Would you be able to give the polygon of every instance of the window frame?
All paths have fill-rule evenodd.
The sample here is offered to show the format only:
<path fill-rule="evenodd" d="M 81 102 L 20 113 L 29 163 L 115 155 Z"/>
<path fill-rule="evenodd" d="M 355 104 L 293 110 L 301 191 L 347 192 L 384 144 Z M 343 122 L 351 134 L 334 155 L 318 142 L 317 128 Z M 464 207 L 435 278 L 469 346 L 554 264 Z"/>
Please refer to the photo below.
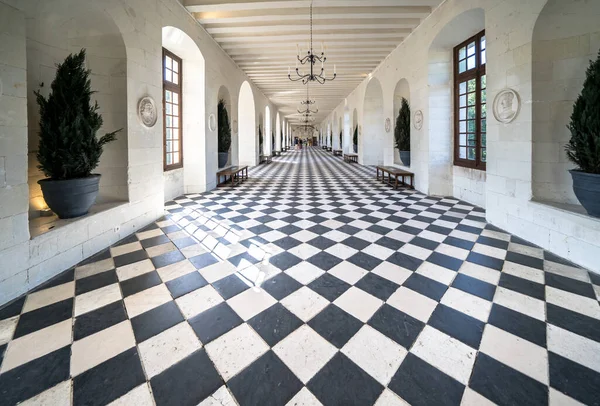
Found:
<path fill-rule="evenodd" d="M 162 92 L 163 116 L 163 169 L 165 172 L 182 168 L 183 166 L 183 128 L 182 124 L 183 110 L 183 96 L 182 94 L 183 88 L 182 84 L 183 80 L 183 70 L 182 59 L 170 51 L 163 47 L 161 67 L 162 66 L 163 87 Z M 178 117 L 179 125 L 178 127 L 179 131 L 179 163 L 167 165 L 167 150 L 166 99 L 165 95 L 166 91 L 169 91 L 177 93 L 179 97 L 178 108 L 179 106 L 179 113 Z M 178 63 L 178 85 L 172 82 L 167 80 L 165 70 L 166 70 L 165 61 L 167 56 Z"/>
<path fill-rule="evenodd" d="M 453 50 L 453 67 L 454 75 L 453 79 L 454 115 L 454 165 L 469 168 L 486 171 L 486 162 L 482 160 L 482 128 L 481 123 L 482 119 L 482 93 L 481 80 L 482 76 L 486 76 L 487 54 L 486 57 L 486 63 L 481 64 L 481 40 L 485 35 L 485 30 L 482 31 L 460 43 Z M 466 158 L 460 158 L 459 152 L 460 142 L 460 117 L 459 113 L 460 105 L 459 101 L 460 97 L 459 83 L 466 82 L 471 79 L 475 79 L 476 85 L 475 93 L 476 97 L 475 106 L 476 110 L 475 119 L 475 147 L 476 149 L 475 160 L 470 160 Z M 459 50 L 475 41 L 475 67 L 459 74 Z M 485 49 L 487 52 L 487 38 Z M 485 147 L 487 151 L 487 141 Z M 487 97 L 485 103 L 487 106 Z M 488 118 L 486 113 L 486 122 Z"/>

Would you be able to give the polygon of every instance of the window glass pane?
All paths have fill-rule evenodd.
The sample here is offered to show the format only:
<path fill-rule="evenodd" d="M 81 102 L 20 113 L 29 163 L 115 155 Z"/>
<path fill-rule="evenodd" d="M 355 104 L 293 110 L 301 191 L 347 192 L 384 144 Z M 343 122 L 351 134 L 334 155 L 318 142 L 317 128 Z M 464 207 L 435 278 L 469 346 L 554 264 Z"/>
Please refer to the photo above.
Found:
<path fill-rule="evenodd" d="M 474 92 L 476 89 L 476 79 L 470 79 L 468 82 L 468 91 L 470 92 Z"/>
<path fill-rule="evenodd" d="M 172 160 L 172 156 L 171 154 L 167 154 L 166 157 L 166 161 L 167 165 L 171 165 L 173 163 Z"/>
<path fill-rule="evenodd" d="M 481 145 L 482 147 L 486 147 L 487 144 L 486 133 L 482 133 L 481 140 Z"/>
<path fill-rule="evenodd" d="M 173 154 L 173 162 L 174 164 L 178 164 L 179 162 L 179 154 Z"/>
<path fill-rule="evenodd" d="M 459 110 L 459 119 L 461 120 L 465 120 L 466 118 L 466 108 L 462 108 L 460 109 Z"/>
<path fill-rule="evenodd" d="M 178 74 L 173 73 L 173 78 L 172 82 L 175 84 L 178 84 Z"/>
<path fill-rule="evenodd" d="M 466 93 L 466 82 L 461 82 L 459 85 L 459 94 L 463 94 Z"/>
<path fill-rule="evenodd" d="M 173 152 L 172 151 L 172 141 L 167 141 L 166 144 L 166 149 L 167 153 Z"/>
<path fill-rule="evenodd" d="M 486 106 L 487 106 L 486 104 L 482 104 L 481 107 L 481 116 L 482 118 L 486 118 L 487 114 L 486 116 Z"/>
<path fill-rule="evenodd" d="M 467 44 L 467 55 L 469 56 L 473 56 L 475 53 L 475 42 L 474 42 Z"/>
<path fill-rule="evenodd" d="M 459 49 L 458 54 L 458 59 L 461 60 L 466 58 L 466 49 L 467 48 L 463 47 Z"/>
<path fill-rule="evenodd" d="M 482 119 L 481 122 L 481 132 L 486 132 L 486 119 Z"/>
<path fill-rule="evenodd" d="M 481 65 L 486 64 L 486 52 L 484 49 L 481 53 L 481 61 L 480 63 Z"/>
<path fill-rule="evenodd" d="M 179 106 L 177 105 L 173 105 L 173 114 L 174 116 L 178 116 L 179 114 Z"/>
<path fill-rule="evenodd" d="M 173 93 L 173 103 L 178 104 L 179 104 L 179 95 L 177 93 Z"/>
<path fill-rule="evenodd" d="M 468 105 L 470 106 L 474 106 L 476 103 L 476 93 L 469 93 L 468 96 Z"/>
<path fill-rule="evenodd" d="M 466 132 L 467 124 L 466 126 L 466 121 L 460 121 L 459 124 L 459 132 L 462 132 L 460 133 Z"/>
<path fill-rule="evenodd" d="M 179 130 L 177 129 L 173 129 L 172 132 L 172 137 L 174 140 L 178 140 L 179 138 Z"/>
<path fill-rule="evenodd" d="M 178 66 L 179 65 L 177 61 L 173 60 L 173 66 L 172 70 L 175 72 L 178 72 L 179 71 Z"/>
<path fill-rule="evenodd" d="M 462 159 L 466 159 L 466 147 L 459 147 L 459 158 Z"/>
<path fill-rule="evenodd" d="M 481 48 L 482 50 L 486 49 L 486 39 L 485 35 L 481 37 L 481 43 L 480 41 Z"/>
<path fill-rule="evenodd" d="M 170 102 L 172 97 L 172 92 L 167 90 L 165 92 L 165 100 L 168 102 Z"/>
<path fill-rule="evenodd" d="M 464 60 L 459 62 L 459 73 L 462 73 L 466 71 L 466 61 Z"/>
<path fill-rule="evenodd" d="M 469 119 L 474 119 L 476 116 L 476 107 L 468 107 L 468 110 L 467 114 Z"/>
<path fill-rule="evenodd" d="M 173 68 L 172 67 L 172 60 L 169 56 L 165 56 L 165 67 L 169 69 Z"/>
<path fill-rule="evenodd" d="M 470 160 L 475 160 L 476 148 L 474 147 L 468 147 L 467 150 L 468 155 L 467 159 Z"/>
<path fill-rule="evenodd" d="M 166 127 L 172 127 L 172 117 L 170 116 L 166 116 Z"/>
<path fill-rule="evenodd" d="M 172 79 L 172 74 L 170 70 L 165 70 L 165 79 L 166 81 L 170 81 L 171 83 Z"/>
<path fill-rule="evenodd" d="M 486 75 L 482 75 L 481 78 L 481 88 L 484 89 L 487 87 L 486 84 Z"/>
<path fill-rule="evenodd" d="M 459 137 L 459 145 L 466 145 L 466 134 L 460 134 Z"/>
<path fill-rule="evenodd" d="M 177 141 L 173 141 L 172 144 L 173 152 L 178 152 L 179 150 L 179 142 Z"/>
<path fill-rule="evenodd" d="M 467 137 L 467 145 L 470 146 L 475 146 L 476 144 L 476 138 L 475 134 L 468 134 Z"/>
<path fill-rule="evenodd" d="M 482 89 L 481 96 L 481 102 L 484 103 L 486 102 L 487 98 L 486 89 Z"/>
<path fill-rule="evenodd" d="M 165 108 L 166 114 L 172 114 L 172 104 L 170 103 L 165 103 Z"/>
<path fill-rule="evenodd" d="M 476 129 L 475 131 L 476 124 L 475 126 L 475 120 L 471 120 L 467 121 L 467 131 L 471 133 L 475 133 Z"/>
<path fill-rule="evenodd" d="M 459 97 L 459 106 L 461 107 L 465 107 L 466 105 L 466 95 L 463 95 Z"/>
<path fill-rule="evenodd" d="M 486 148 L 482 148 L 481 153 L 481 161 L 483 162 L 487 162 L 487 152 Z"/>
<path fill-rule="evenodd" d="M 166 131 L 166 139 L 168 140 L 172 138 L 172 130 L 171 128 L 167 128 Z"/>
<path fill-rule="evenodd" d="M 475 56 L 472 56 L 467 59 L 467 69 L 469 70 L 474 69 L 476 65 Z"/>

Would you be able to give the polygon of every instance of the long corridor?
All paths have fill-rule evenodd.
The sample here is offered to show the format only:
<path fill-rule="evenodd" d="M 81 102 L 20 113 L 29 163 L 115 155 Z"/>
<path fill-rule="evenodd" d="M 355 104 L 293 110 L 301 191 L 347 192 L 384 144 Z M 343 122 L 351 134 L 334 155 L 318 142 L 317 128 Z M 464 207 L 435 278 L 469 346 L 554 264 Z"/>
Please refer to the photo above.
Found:
<path fill-rule="evenodd" d="M 452 198 L 430 197 L 409 189 L 395 190 L 376 181 L 373 169 L 345 162 L 317 147 L 284 153 L 270 164 L 251 169 L 249 180 L 236 188 L 228 187 L 201 194 L 182 196 L 166 204 L 164 217 L 0 310 L 0 404 L 97 405 L 255 405 L 424 405 L 547 404 L 600 404 L 600 277 L 486 223 L 484 210 Z"/>

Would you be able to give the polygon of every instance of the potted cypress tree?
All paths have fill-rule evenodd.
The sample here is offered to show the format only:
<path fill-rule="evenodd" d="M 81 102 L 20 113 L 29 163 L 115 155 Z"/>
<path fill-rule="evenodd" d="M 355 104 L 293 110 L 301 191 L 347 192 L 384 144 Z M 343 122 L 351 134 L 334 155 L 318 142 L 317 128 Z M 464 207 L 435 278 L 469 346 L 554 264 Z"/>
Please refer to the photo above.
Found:
<path fill-rule="evenodd" d="M 281 129 L 281 133 L 280 135 L 281 139 L 281 143 L 282 149 L 283 151 L 284 139 L 283 132 Z"/>
<path fill-rule="evenodd" d="M 343 131 L 340 131 L 339 138 L 339 149 L 342 149 L 343 141 Z"/>
<path fill-rule="evenodd" d="M 218 116 L 218 164 L 219 168 L 225 167 L 229 159 L 229 152 L 231 145 L 231 129 L 227 110 L 224 99 L 219 99 L 217 112 Z"/>
<path fill-rule="evenodd" d="M 409 167 L 411 162 L 410 157 L 410 109 L 408 101 L 403 97 L 401 100 L 401 107 L 395 125 L 395 131 L 394 135 L 396 148 L 399 152 L 400 159 L 405 166 Z"/>
<path fill-rule="evenodd" d="M 571 133 L 570 141 L 565 147 L 568 158 L 578 167 L 570 171 L 573 181 L 573 188 L 576 196 L 581 204 L 591 216 L 600 217 L 600 51 L 597 58 L 589 63 L 582 91 L 575 102 L 568 127 Z"/>
<path fill-rule="evenodd" d="M 274 151 L 276 146 L 275 143 L 276 145 L 275 139 L 276 141 L 274 131 L 272 131 L 271 138 L 272 145 L 271 150 L 272 151 Z"/>
<path fill-rule="evenodd" d="M 37 158 L 39 163 L 38 168 L 48 177 L 39 181 L 44 198 L 49 208 L 62 219 L 78 217 L 87 214 L 90 208 L 95 202 L 99 189 L 100 174 L 91 174 L 98 165 L 104 145 L 115 140 L 119 130 L 108 133 L 99 138 L 95 137 L 104 122 L 98 111 L 99 107 L 97 102 L 91 103 L 91 97 L 95 92 L 91 90 L 90 70 L 85 69 L 86 52 L 83 48 L 79 53 L 69 55 L 62 64 L 58 64 L 56 76 L 51 85 L 51 89 L 48 99 L 41 95 L 39 91 L 35 92 L 40 111 L 40 138 Z"/>
<path fill-rule="evenodd" d="M 357 153 L 358 151 L 358 124 L 355 128 L 353 136 L 353 145 L 354 153 Z"/>
<path fill-rule="evenodd" d="M 259 155 L 263 155 L 263 138 L 261 126 L 259 124 L 258 129 L 259 147 Z"/>

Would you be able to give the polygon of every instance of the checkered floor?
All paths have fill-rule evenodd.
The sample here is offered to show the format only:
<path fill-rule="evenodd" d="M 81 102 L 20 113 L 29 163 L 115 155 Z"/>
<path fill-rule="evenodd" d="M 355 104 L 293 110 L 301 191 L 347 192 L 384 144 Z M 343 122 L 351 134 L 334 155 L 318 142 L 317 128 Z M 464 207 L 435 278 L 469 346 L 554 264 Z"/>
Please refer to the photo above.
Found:
<path fill-rule="evenodd" d="M 484 210 L 451 198 L 434 198 L 409 190 L 394 190 L 375 181 L 373 169 L 345 163 L 315 147 L 287 154 L 250 171 L 250 180 L 236 189 L 226 188 L 198 195 L 183 196 L 166 204 L 165 217 L 0 310 L 0 404 L 103 405 L 333 405 L 548 404 L 600 404 L 600 277 L 485 223 Z"/>

